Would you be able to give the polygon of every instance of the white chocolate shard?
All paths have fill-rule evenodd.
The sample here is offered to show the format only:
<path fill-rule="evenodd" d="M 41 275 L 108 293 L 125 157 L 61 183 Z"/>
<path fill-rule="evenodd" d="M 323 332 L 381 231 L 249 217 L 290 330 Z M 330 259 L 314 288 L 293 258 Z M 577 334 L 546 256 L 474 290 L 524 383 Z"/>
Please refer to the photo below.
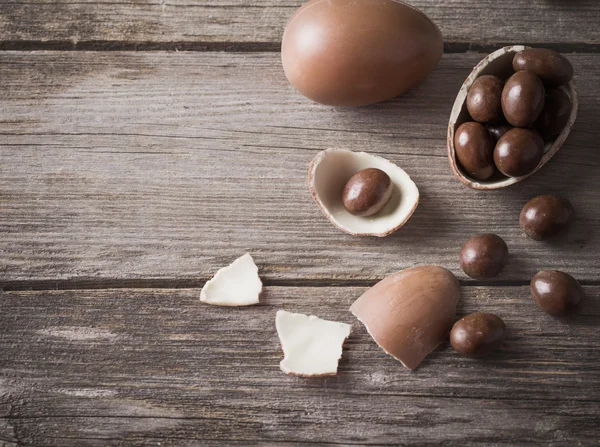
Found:
<path fill-rule="evenodd" d="M 324 376 L 337 374 L 338 363 L 342 355 L 343 342 L 349 337 L 353 327 L 348 324 L 325 320 L 316 317 L 279 310 L 276 315 L 276 328 L 282 347 L 284 358 L 280 363 L 280 368 L 284 373 L 302 376 Z"/>
<path fill-rule="evenodd" d="M 259 297 L 262 290 L 262 283 L 258 275 L 258 269 L 249 253 L 246 253 L 231 264 L 217 271 L 214 277 L 205 284 L 201 291 L 200 300 L 209 304 L 225 306 L 245 306 L 259 303 Z"/>

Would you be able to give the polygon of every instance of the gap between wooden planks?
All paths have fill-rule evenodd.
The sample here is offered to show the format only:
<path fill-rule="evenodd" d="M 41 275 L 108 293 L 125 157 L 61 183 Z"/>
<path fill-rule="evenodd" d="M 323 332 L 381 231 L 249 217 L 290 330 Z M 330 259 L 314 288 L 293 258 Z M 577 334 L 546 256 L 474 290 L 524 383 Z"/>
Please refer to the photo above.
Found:
<path fill-rule="evenodd" d="M 564 269 L 589 285 L 599 280 L 600 189 L 597 116 L 600 54 L 571 54 L 582 105 L 574 131 L 556 157 L 530 180 L 497 192 L 477 192 L 460 184 L 449 171 L 445 145 L 447 119 L 454 97 L 465 77 L 482 56 L 475 54 L 445 54 L 437 69 L 419 86 L 393 101 L 360 109 L 336 109 L 310 103 L 291 88 L 284 77 L 277 54 L 181 53 L 0 52 L 0 74 L 5 87 L 0 93 L 0 207 L 0 277 L 9 288 L 44 287 L 45 283 L 99 285 L 111 280 L 132 286 L 163 281 L 167 284 L 203 282 L 218 269 L 249 250 L 261 268 L 261 276 L 272 284 L 294 285 L 297 281 L 369 284 L 397 270 L 419 264 L 440 264 L 452 270 L 464 282 L 471 283 L 458 267 L 458 253 L 465 239 L 478 232 L 496 232 L 506 240 L 512 256 L 499 280 L 505 285 L 526 284 L 540 268 Z M 313 155 L 328 147 L 341 147 L 381 154 L 405 168 L 420 188 L 422 200 L 413 218 L 394 235 L 382 239 L 349 237 L 332 227 L 312 201 L 306 187 L 306 169 Z M 577 223 L 563 238 L 548 244 L 527 239 L 517 225 L 521 205 L 539 193 L 559 193 L 571 199 L 578 213 Z"/>
<path fill-rule="evenodd" d="M 585 287 L 587 297 L 579 315 L 567 324 L 541 313 L 530 299 L 527 287 L 463 287 L 457 316 L 478 310 L 496 313 L 506 321 L 509 335 L 500 350 L 485 360 L 465 359 L 445 344 L 433 352 L 414 373 L 381 351 L 347 309 L 366 288 L 339 288 L 267 287 L 260 305 L 235 309 L 204 305 L 198 301 L 199 290 L 103 290 L 0 292 L 0 362 L 3 371 L 0 380 L 0 438 L 21 445 L 130 445 L 160 442 L 181 444 L 212 440 L 235 443 L 271 443 L 294 442 L 440 445 L 551 443 L 593 445 L 598 435 L 600 392 L 598 324 L 600 320 L 600 287 Z M 306 380 L 284 375 L 277 366 L 282 357 L 274 325 L 275 311 L 280 308 L 350 323 L 356 328 L 346 344 L 338 376 Z"/>
<path fill-rule="evenodd" d="M 285 25 L 296 9 L 304 2 L 300 0 L 247 0 L 133 1 L 129 0 L 97 1 L 62 0 L 58 1 L 32 0 L 25 2 L 2 0 L 0 4 L 0 48 L 13 49 L 138 49 L 160 49 L 203 50 L 207 49 L 238 50 L 277 50 Z M 537 44 L 543 46 L 565 45 L 560 50 L 598 50 L 600 38 L 600 4 L 595 0 L 564 1 L 560 0 L 512 0 L 510 4 L 500 5 L 494 0 L 413 0 L 409 2 L 423 11 L 440 27 L 445 41 L 451 44 L 446 48 L 481 49 L 490 44 Z"/>

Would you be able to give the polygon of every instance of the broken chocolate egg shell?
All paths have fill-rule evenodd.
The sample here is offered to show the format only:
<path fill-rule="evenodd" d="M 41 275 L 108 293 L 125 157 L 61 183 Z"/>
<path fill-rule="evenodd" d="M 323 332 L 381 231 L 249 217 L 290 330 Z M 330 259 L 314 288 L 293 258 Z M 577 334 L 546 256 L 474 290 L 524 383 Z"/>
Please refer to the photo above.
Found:
<path fill-rule="evenodd" d="M 298 376 L 309 377 L 327 376 L 337 374 L 338 364 L 342 356 L 344 342 L 350 335 L 352 331 L 352 325 L 323 319 L 307 315 L 278 310 L 276 316 L 276 328 L 284 354 L 284 358 L 280 363 L 280 368 L 284 373 Z"/>
<path fill-rule="evenodd" d="M 383 237 L 392 233 L 405 224 L 413 213 L 419 203 L 419 190 L 408 174 L 402 169 L 384 158 L 361 152 L 339 149 L 328 149 L 317 154 L 309 166 L 308 183 L 311 195 L 321 210 L 334 226 L 347 233 L 356 236 L 372 236 Z M 392 195 L 387 203 L 380 211 L 373 215 L 364 217 L 353 215 L 344 208 L 342 199 L 344 187 L 349 179 L 357 172 L 367 168 L 376 168 L 385 172 L 390 178 L 393 185 Z"/>
<path fill-rule="evenodd" d="M 229 265 L 218 270 L 214 277 L 205 283 L 200 295 L 200 300 L 208 304 L 223 306 L 245 306 L 258 304 L 260 296 L 262 292 L 262 283 L 258 275 L 258 268 L 250 254 L 246 253 Z"/>
<path fill-rule="evenodd" d="M 460 296 L 459 282 L 451 272 L 439 266 L 419 266 L 400 271 L 387 277 L 368 290 L 352 304 L 350 310 L 365 326 L 370 335 L 384 351 L 398 360 L 409 369 L 415 369 L 428 354 L 447 338 L 454 322 L 457 303 Z"/>
<path fill-rule="evenodd" d="M 462 168 L 457 159 L 454 144 L 454 135 L 459 126 L 465 122 L 471 121 L 466 104 L 467 94 L 473 83 L 481 75 L 494 75 L 506 80 L 513 72 L 512 63 L 516 53 L 528 47 L 522 46 L 508 46 L 500 49 L 486 56 L 473 70 L 463 84 L 458 94 L 451 112 L 448 128 L 447 145 L 450 164 L 452 171 L 462 183 L 474 189 L 487 190 L 493 190 L 509 186 L 523 180 L 536 172 L 551 159 L 564 143 L 570 133 L 576 119 L 578 107 L 578 98 L 575 85 L 572 80 L 559 88 L 568 95 L 571 101 L 571 110 L 567 123 L 557 137 L 545 141 L 544 152 L 541 160 L 533 171 L 524 176 L 511 178 L 503 176 L 499 173 L 486 180 L 478 180 L 468 175 Z"/>

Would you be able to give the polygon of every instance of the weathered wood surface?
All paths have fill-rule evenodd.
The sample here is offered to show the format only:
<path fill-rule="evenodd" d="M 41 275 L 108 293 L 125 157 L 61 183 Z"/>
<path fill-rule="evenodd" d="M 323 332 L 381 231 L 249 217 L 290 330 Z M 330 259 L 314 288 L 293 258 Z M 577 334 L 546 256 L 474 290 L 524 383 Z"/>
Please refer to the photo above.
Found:
<path fill-rule="evenodd" d="M 174 48 L 187 49 L 218 48 L 262 48 L 277 49 L 286 23 L 293 13 L 303 2 L 299 0 L 283 0 L 275 2 L 268 0 L 181 0 L 119 0 L 107 2 L 94 0 L 38 0 L 24 1 L 0 0 L 0 36 L 3 48 L 105 48 Z M 504 4 L 491 0 L 414 0 L 409 3 L 419 8 L 439 25 L 449 49 L 500 43 L 536 43 L 565 45 L 581 43 L 596 48 L 600 43 L 600 3 L 596 0 L 513 0 Z"/>
<path fill-rule="evenodd" d="M 455 180 L 448 166 L 445 143 L 447 120 L 457 90 L 481 54 L 446 54 L 435 72 L 421 85 L 399 99 L 367 108 L 337 109 L 309 103 L 289 86 L 282 72 L 278 54 L 171 53 L 0 52 L 0 75 L 4 87 L 0 93 L 0 281 L 25 288 L 30 281 L 81 280 L 156 280 L 201 281 L 248 250 L 253 254 L 266 280 L 375 280 L 401 268 L 429 262 L 445 266 L 465 280 L 456 260 L 462 243 L 474 233 L 494 231 L 507 240 L 512 259 L 498 280 L 525 282 L 540 268 L 562 268 L 584 281 L 599 281 L 600 222 L 597 215 L 600 198 L 598 111 L 600 103 L 600 54 L 572 54 L 580 96 L 580 113 L 572 135 L 557 156 L 533 178 L 505 190 L 478 193 Z M 335 229 L 317 209 L 306 188 L 306 170 L 313 155 L 330 146 L 379 153 L 405 168 L 420 188 L 422 199 L 416 213 L 404 228 L 384 239 L 350 237 Z M 525 237 L 518 227 L 518 213 L 528 199 L 540 193 L 559 193 L 572 200 L 579 219 L 566 237 L 551 243 L 537 243 Z"/>
<path fill-rule="evenodd" d="M 410 372 L 380 350 L 347 308 L 366 289 L 353 287 L 268 287 L 259 306 L 235 309 L 209 306 L 199 303 L 199 289 L 160 290 L 140 289 L 19 292 L 0 292 L 0 365 L 0 439 L 24 445 L 46 446 L 129 445 L 206 445 L 213 441 L 236 444 L 311 442 L 321 444 L 517 445 L 595 445 L 600 435 L 600 370 L 597 357 L 600 346 L 600 287 L 586 287 L 586 299 L 579 315 L 570 321 L 559 321 L 541 313 L 531 301 L 527 287 L 463 287 L 458 315 L 480 310 L 493 312 L 503 317 L 510 332 L 502 348 L 490 358 L 476 360 L 461 357 L 445 344 L 432 353 L 415 372 Z M 306 380 L 284 375 L 277 366 L 282 357 L 274 325 L 275 311 L 281 308 L 354 324 L 354 330 L 345 347 L 338 377 Z"/>

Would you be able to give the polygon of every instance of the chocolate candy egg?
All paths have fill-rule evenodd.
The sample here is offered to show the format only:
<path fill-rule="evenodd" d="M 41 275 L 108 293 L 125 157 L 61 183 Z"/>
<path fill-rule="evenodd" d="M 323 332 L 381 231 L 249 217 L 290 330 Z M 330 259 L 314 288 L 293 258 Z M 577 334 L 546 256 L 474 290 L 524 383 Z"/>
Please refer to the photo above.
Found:
<path fill-rule="evenodd" d="M 480 312 L 468 315 L 455 323 L 450 333 L 450 341 L 453 348 L 464 355 L 470 357 L 480 357 L 488 354 L 497 349 L 505 338 L 505 325 L 502 319 L 492 314 Z"/>
<path fill-rule="evenodd" d="M 515 71 L 527 70 L 539 76 L 544 83 L 550 87 L 556 87 L 564 84 L 570 81 L 573 76 L 573 68 L 571 64 L 565 57 L 553 50 L 540 48 L 529 48 L 518 52 L 515 56 L 512 64 Z"/>
<path fill-rule="evenodd" d="M 506 132 L 513 128 L 513 127 L 508 124 L 499 124 L 497 125 L 490 125 L 486 126 L 487 130 L 494 140 L 494 141 L 498 141 Z"/>
<path fill-rule="evenodd" d="M 393 186 L 390 177 L 382 170 L 375 168 L 368 168 L 360 171 L 355 174 L 349 179 L 344 188 L 342 199 L 343 204 L 347 211 L 354 215 L 363 216 L 370 216 L 380 211 L 387 203 L 392 196 Z"/>
<path fill-rule="evenodd" d="M 559 135 L 567 123 L 571 112 L 572 105 L 569 97 L 562 89 L 553 89 L 546 92 L 545 104 L 541 114 L 536 123 L 536 127 L 540 132 L 544 138 L 550 138 Z"/>
<path fill-rule="evenodd" d="M 494 161 L 498 169 L 505 175 L 511 177 L 520 177 L 531 173 L 537 166 L 543 156 L 544 146 L 543 140 L 537 132 L 529 129 L 513 128 L 505 133 L 497 143 L 494 152 Z"/>
<path fill-rule="evenodd" d="M 538 118 L 544 106 L 545 92 L 543 84 L 539 77 L 532 72 L 524 71 L 519 71 L 511 76 L 506 82 L 502 94 L 502 110 L 507 121 L 514 126 L 521 127 L 527 127 L 532 125 Z"/>
<path fill-rule="evenodd" d="M 308 98 L 320 103 L 337 106 L 355 106 L 375 103 L 400 95 L 425 77 L 437 65 L 443 50 L 443 41 L 439 30 L 435 24 L 418 10 L 401 2 L 390 0 L 312 0 L 298 9 L 285 28 L 282 44 L 282 60 L 285 73 L 291 84 Z"/>
<path fill-rule="evenodd" d="M 484 75 L 475 80 L 468 93 L 466 102 L 468 111 L 474 120 L 481 123 L 492 122 L 502 119 L 503 115 L 501 103 L 501 99 L 504 82 L 502 79 L 492 75 Z"/>
<path fill-rule="evenodd" d="M 479 180 L 484 180 L 489 178 L 494 174 L 495 170 L 493 159 L 494 142 L 485 127 L 479 123 L 473 122 L 462 123 L 455 133 L 455 145 L 456 155 L 463 168 L 468 175 Z"/>
<path fill-rule="evenodd" d="M 551 270 L 545 270 L 537 273 L 532 279 L 530 284 L 531 294 L 533 299 L 541 310 L 553 316 L 564 316 L 575 310 L 579 304 L 583 296 L 583 290 L 578 281 L 570 275 L 561 271 Z"/>
<path fill-rule="evenodd" d="M 467 241 L 460 252 L 460 265 L 464 272 L 469 276 L 476 279 L 487 279 L 495 276 L 499 274 L 507 263 L 508 257 L 508 248 L 504 240 L 497 235 L 488 233 L 474 236 Z"/>
<path fill-rule="evenodd" d="M 564 231 L 571 225 L 574 220 L 574 209 L 570 201 L 565 198 L 554 195 L 541 195 L 533 198 L 525 204 L 520 214 L 519 222 L 522 229 L 529 237 L 535 240 L 543 240 L 557 235 Z"/>

